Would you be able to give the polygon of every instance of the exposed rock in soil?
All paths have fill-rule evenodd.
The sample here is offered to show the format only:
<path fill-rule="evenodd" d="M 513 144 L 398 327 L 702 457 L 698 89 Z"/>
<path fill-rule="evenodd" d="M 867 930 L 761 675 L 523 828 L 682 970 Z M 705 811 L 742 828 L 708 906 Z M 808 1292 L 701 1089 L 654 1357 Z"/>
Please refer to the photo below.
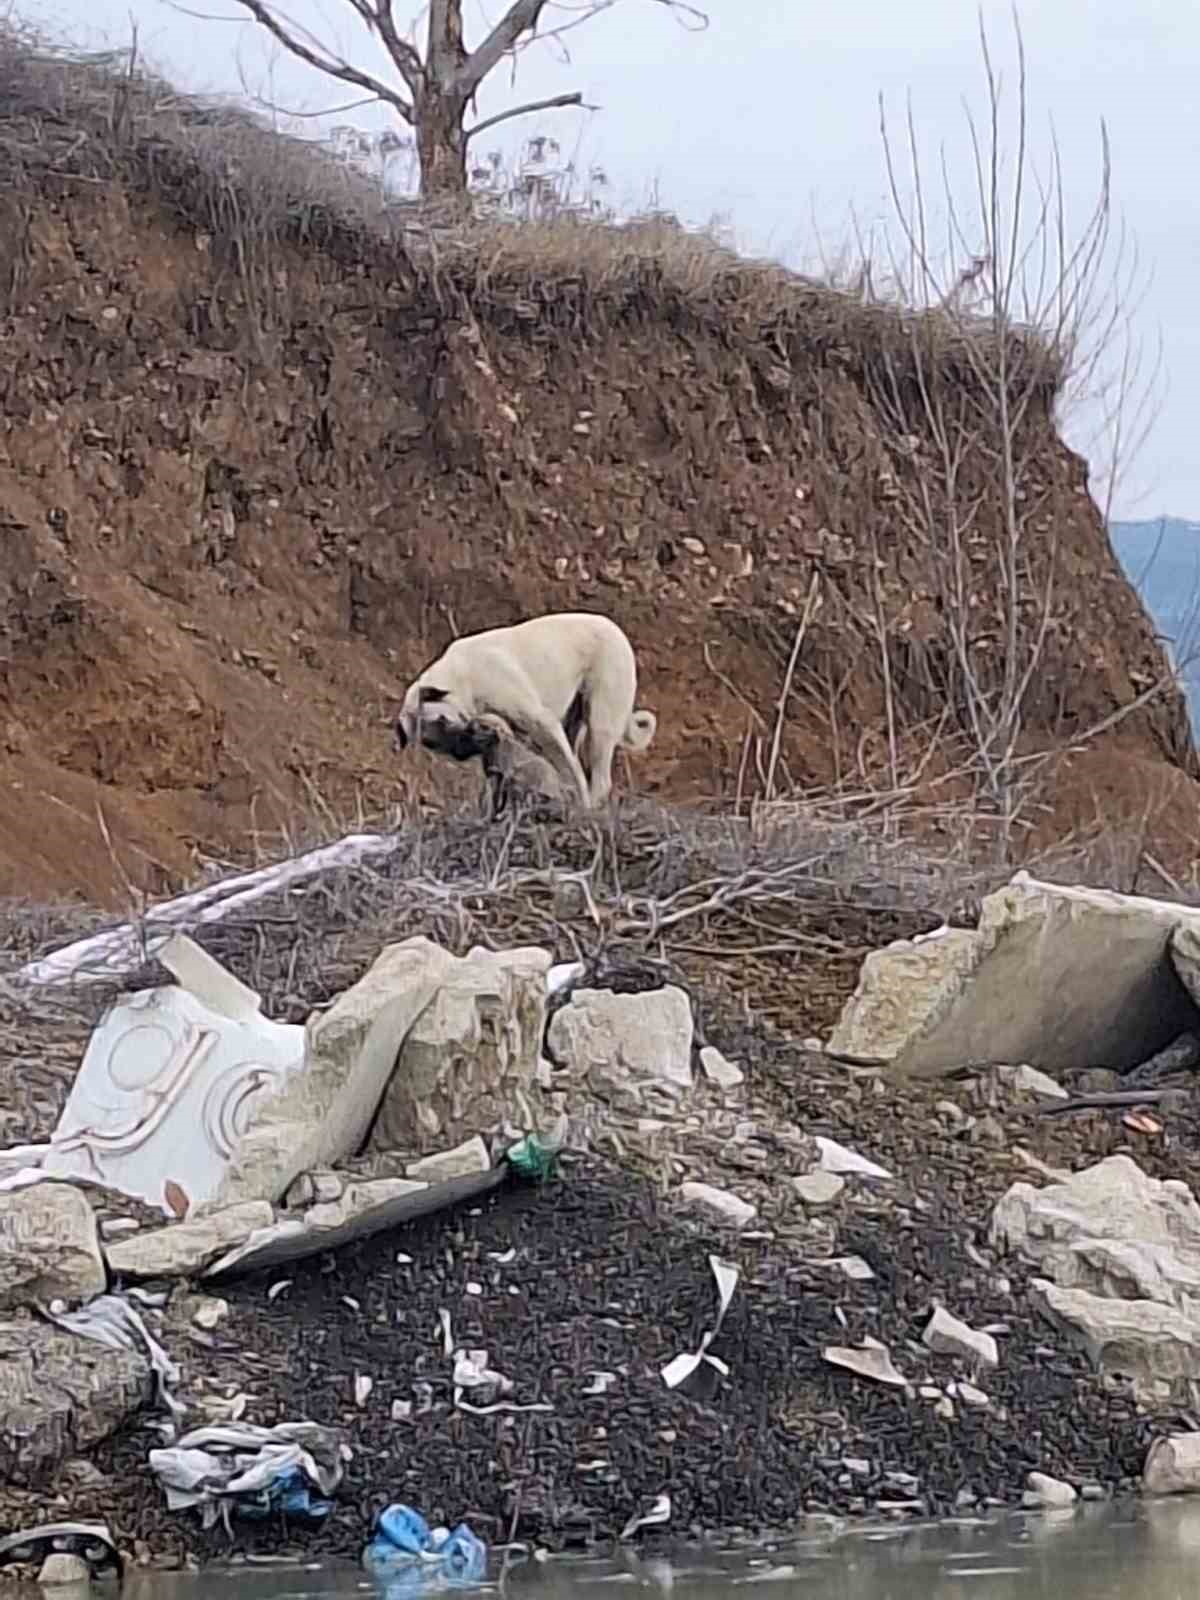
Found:
<path fill-rule="evenodd" d="M 150 1364 L 136 1352 L 112 1349 L 28 1318 L 0 1323 L 0 1479 L 12 1485 L 38 1483 L 47 1471 L 79 1452 L 88 1452 L 151 1398 Z M 21 1519 L 4 1516 L 3 1521 L 20 1524 Z"/>

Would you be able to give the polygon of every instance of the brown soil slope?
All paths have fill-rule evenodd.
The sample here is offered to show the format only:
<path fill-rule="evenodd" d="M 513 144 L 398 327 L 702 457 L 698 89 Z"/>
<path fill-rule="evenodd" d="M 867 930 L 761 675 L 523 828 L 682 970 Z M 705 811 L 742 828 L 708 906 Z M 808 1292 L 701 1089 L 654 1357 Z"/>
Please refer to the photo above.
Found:
<path fill-rule="evenodd" d="M 887 702 L 906 774 L 935 737 L 942 771 L 965 737 L 938 571 L 944 553 L 906 517 L 934 449 L 921 427 L 917 369 L 949 395 L 979 384 L 950 337 L 764 268 L 744 266 L 669 231 L 482 234 L 461 245 L 418 246 L 343 176 L 286 141 L 149 85 L 47 60 L 8 38 L 0 46 L 0 551 L 0 893 L 108 897 L 175 884 L 206 855 L 245 857 L 256 840 L 313 815 L 339 821 L 432 793 L 425 757 L 401 766 L 389 753 L 389 723 L 407 678 L 456 633 L 565 607 L 608 611 L 631 633 L 662 732 L 632 777 L 659 798 L 690 801 L 761 793 L 763 762 L 797 629 L 802 628 L 776 787 L 875 781 L 889 771 Z M 1033 595 L 1053 582 L 1052 618 L 1026 707 L 1026 744 L 1033 749 L 1078 735 L 1132 703 L 1167 670 L 1146 615 L 1119 570 L 1086 485 L 1086 468 L 1055 436 L 1050 359 L 1018 349 L 1014 362 L 1044 361 L 1019 441 L 1034 544 L 1023 554 Z M 1182 701 L 1172 689 L 1126 717 L 1116 738 L 1128 784 L 1113 783 L 1117 744 L 1100 747 L 1106 802 L 1117 809 L 1152 776 L 1185 790 L 1194 758 Z M 1002 656 L 997 509 L 985 492 L 992 438 L 984 425 L 964 453 L 964 493 L 977 492 L 968 587 L 976 660 Z M 1077 795 L 1059 807 L 1063 829 L 1087 811 Z"/>

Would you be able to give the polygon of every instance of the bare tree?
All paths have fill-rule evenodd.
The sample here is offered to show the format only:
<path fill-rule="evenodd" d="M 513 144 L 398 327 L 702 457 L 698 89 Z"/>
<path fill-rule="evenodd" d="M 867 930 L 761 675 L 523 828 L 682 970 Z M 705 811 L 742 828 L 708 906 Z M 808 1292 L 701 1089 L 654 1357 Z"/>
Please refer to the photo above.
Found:
<path fill-rule="evenodd" d="M 1135 319 L 1138 263 L 1112 216 L 1108 138 L 1101 125 L 1099 177 L 1090 209 L 1074 231 L 1069 224 L 1059 149 L 1052 135 L 1041 167 L 1031 151 L 1025 54 L 1015 11 L 1016 85 L 1009 98 L 980 20 L 985 86 L 982 115 L 966 112 L 970 180 L 966 200 L 943 148 L 935 187 L 926 178 L 910 108 L 902 138 L 897 140 L 881 107 L 881 129 L 896 223 L 886 262 L 896 297 L 914 312 L 907 349 L 881 365 L 874 396 L 890 423 L 894 459 L 889 491 L 897 521 L 927 558 L 920 581 L 922 620 L 905 639 L 893 675 L 924 678 L 931 697 L 952 706 L 987 802 L 1006 840 L 1024 806 L 1039 760 L 1027 737 L 1028 712 L 1035 696 L 1043 713 L 1054 695 L 1052 659 L 1077 679 L 1087 666 L 1070 655 L 1076 597 L 1058 561 L 1058 531 L 1076 512 L 1080 485 L 1047 467 L 1047 431 L 1066 403 L 1083 399 L 1104 409 L 1103 433 L 1118 459 L 1144 438 L 1146 399 L 1157 379 L 1139 367 Z M 1106 503 L 1123 461 L 1102 463 Z M 1170 686 L 1169 678 L 1138 695 L 1123 715 Z M 1085 730 L 1070 728 L 1068 741 L 1077 748 Z"/>
<path fill-rule="evenodd" d="M 510 119 L 552 109 L 583 106 L 582 94 L 574 91 L 514 106 L 467 126 L 466 120 L 481 85 L 496 67 L 538 39 L 560 41 L 563 35 L 617 4 L 620 0 L 512 0 L 504 14 L 476 45 L 469 49 L 464 38 L 463 0 L 426 0 L 425 53 L 395 23 L 392 0 L 346 0 L 371 35 L 383 46 L 397 74 L 391 83 L 348 62 L 269 0 L 239 0 L 252 17 L 294 56 L 328 76 L 362 91 L 367 101 L 385 103 L 413 132 L 418 154 L 421 196 L 428 199 L 462 199 L 466 194 L 468 144 L 482 132 Z M 705 14 L 683 0 L 652 0 L 696 28 L 708 26 Z"/>

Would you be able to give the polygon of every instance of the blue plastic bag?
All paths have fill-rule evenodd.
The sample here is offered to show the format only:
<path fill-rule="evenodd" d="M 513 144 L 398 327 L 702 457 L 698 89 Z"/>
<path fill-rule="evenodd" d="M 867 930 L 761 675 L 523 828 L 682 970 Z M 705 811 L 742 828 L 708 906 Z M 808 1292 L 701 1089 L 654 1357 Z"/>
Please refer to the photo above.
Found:
<path fill-rule="evenodd" d="M 487 1548 L 464 1522 L 451 1531 L 444 1529 L 431 1530 L 422 1515 L 409 1506 L 397 1503 L 387 1507 L 377 1516 L 372 1537 L 363 1553 L 363 1566 L 383 1582 L 389 1598 L 431 1593 L 450 1588 L 471 1587 L 480 1583 L 486 1574 Z"/>

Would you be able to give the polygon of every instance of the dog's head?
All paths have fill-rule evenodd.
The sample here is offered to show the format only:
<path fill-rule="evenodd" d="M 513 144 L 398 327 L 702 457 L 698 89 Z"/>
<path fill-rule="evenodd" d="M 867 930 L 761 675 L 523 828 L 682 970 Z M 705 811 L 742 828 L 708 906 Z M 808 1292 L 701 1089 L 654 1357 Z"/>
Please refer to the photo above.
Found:
<path fill-rule="evenodd" d="M 393 747 L 398 754 L 415 744 L 460 762 L 486 756 L 494 750 L 499 740 L 499 733 L 486 722 L 466 715 L 447 690 L 428 684 L 414 684 L 409 690 L 394 728 Z"/>

